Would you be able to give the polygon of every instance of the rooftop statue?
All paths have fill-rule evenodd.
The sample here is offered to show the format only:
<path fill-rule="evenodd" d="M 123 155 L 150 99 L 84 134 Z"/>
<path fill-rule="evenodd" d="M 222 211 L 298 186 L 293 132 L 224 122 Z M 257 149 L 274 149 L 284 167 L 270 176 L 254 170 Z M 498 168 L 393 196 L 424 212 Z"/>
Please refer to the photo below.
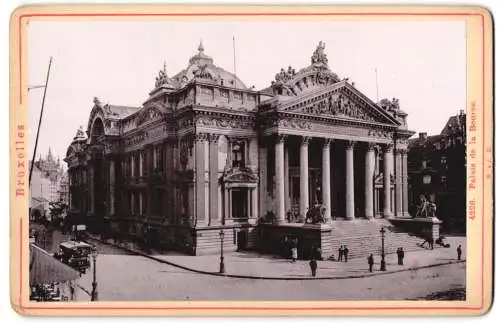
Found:
<path fill-rule="evenodd" d="M 320 41 L 318 45 L 311 58 L 311 62 L 313 65 L 320 64 L 327 65 L 328 63 L 328 59 L 325 53 L 324 54 L 325 47 L 325 43 L 321 41 Z"/>

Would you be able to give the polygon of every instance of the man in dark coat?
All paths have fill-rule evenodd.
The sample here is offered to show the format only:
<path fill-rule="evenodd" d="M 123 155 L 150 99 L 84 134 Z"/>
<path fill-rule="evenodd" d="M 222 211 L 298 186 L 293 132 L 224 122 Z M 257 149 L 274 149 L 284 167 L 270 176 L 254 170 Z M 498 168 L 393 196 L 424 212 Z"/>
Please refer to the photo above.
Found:
<path fill-rule="evenodd" d="M 343 246 L 341 245 L 338 250 L 338 261 L 342 261 L 343 253 Z"/>
<path fill-rule="evenodd" d="M 347 262 L 349 249 L 348 249 L 346 245 L 344 245 L 344 258 L 345 262 Z"/>
<path fill-rule="evenodd" d="M 368 258 L 369 271 L 372 272 L 373 270 L 374 261 L 373 254 L 370 254 Z"/>
<path fill-rule="evenodd" d="M 404 265 L 404 251 L 402 247 L 400 248 L 399 249 L 399 259 L 400 259 L 399 263 L 400 265 Z"/>
<path fill-rule="evenodd" d="M 309 263 L 311 270 L 312 277 L 315 277 L 316 276 L 317 266 L 317 262 L 315 258 L 313 257 L 310 261 Z"/>
<path fill-rule="evenodd" d="M 461 260 L 462 253 L 462 249 L 460 244 L 457 248 L 457 259 L 460 260 Z"/>

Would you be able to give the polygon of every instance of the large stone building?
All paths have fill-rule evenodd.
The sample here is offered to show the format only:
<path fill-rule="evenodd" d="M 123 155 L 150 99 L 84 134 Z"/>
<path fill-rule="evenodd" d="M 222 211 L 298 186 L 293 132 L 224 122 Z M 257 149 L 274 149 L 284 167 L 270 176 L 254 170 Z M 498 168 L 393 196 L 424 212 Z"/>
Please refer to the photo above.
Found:
<path fill-rule="evenodd" d="M 329 69 L 324 43 L 320 42 L 312 56 L 310 65 L 297 71 L 291 68 L 281 70 L 268 88 L 258 91 L 248 87 L 235 75 L 215 65 L 213 59 L 206 54 L 202 44 L 185 69 L 169 78 L 165 66 L 159 73 L 153 89 L 141 107 L 130 107 L 106 104 L 95 98 L 86 129 L 80 129 L 68 149 L 65 160 L 69 165 L 70 188 L 70 208 L 75 221 L 84 222 L 95 230 L 108 230 L 136 237 L 145 237 L 166 247 L 179 248 L 195 254 L 218 250 L 220 229 L 226 233 L 224 243 L 228 249 L 252 247 L 268 233 L 255 231 L 258 223 L 267 222 L 275 228 L 304 226 L 305 220 L 319 205 L 326 223 L 345 220 L 402 217 L 408 216 L 407 154 L 408 139 L 414 132 L 407 130 L 406 113 L 402 111 L 396 99 L 374 103 L 345 79 L 341 79 Z"/>
<path fill-rule="evenodd" d="M 422 197 L 436 204 L 438 217 L 443 221 L 443 230 L 448 231 L 458 231 L 465 232 L 466 222 L 466 116 L 463 110 L 449 118 L 440 134 L 429 136 L 425 133 L 419 133 L 419 138 L 409 139 L 408 166 L 410 192 L 409 205 L 410 210 L 416 210 Z"/>
<path fill-rule="evenodd" d="M 49 204 L 51 202 L 66 202 L 68 198 L 67 175 L 59 158 L 55 159 L 50 148 L 47 155 L 44 159 L 40 156 L 38 160 L 34 163 L 31 177 L 30 190 L 30 214 L 32 219 L 39 218 L 40 216 L 44 216 L 50 221 Z"/>

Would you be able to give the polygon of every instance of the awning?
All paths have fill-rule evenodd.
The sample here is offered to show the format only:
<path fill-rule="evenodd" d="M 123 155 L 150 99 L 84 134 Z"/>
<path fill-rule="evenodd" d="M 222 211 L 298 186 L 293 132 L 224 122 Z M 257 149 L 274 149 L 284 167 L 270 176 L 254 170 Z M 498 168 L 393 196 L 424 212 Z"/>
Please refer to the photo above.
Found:
<path fill-rule="evenodd" d="M 66 265 L 54 258 L 44 250 L 32 244 L 30 246 L 30 285 L 34 285 L 50 283 L 63 282 L 74 280 L 80 277 L 80 273 L 76 270 Z"/>

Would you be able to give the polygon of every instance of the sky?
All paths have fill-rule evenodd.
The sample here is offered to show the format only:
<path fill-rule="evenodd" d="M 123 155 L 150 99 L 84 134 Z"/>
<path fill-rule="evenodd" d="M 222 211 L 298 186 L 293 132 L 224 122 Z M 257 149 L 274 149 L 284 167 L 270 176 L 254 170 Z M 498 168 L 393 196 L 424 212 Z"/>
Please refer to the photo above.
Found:
<path fill-rule="evenodd" d="M 464 23 L 448 21 L 306 21 L 297 22 L 259 21 L 165 21 L 52 21 L 31 21 L 28 28 L 28 86 L 44 85 L 50 56 L 53 58 L 36 158 L 46 155 L 50 146 L 54 155 L 63 158 L 79 126 L 86 128 L 94 97 L 99 97 L 102 102 L 119 105 L 140 106 L 154 87 L 155 77 L 166 61 L 168 75 L 172 76 L 188 66 L 188 59 L 197 53 L 199 42 L 203 41 L 205 53 L 214 59 L 214 64 L 232 72 L 236 57 L 236 74 L 249 87 L 253 85 L 258 89 L 266 88 L 280 69 L 291 66 L 297 70 L 309 66 L 311 56 L 319 41 L 325 42 L 330 69 L 341 78 L 349 78 L 359 90 L 372 100 L 377 101 L 377 78 L 379 98 L 398 98 L 402 109 L 408 113 L 409 130 L 438 134 L 450 116 L 466 109 L 466 32 Z M 44 89 L 34 89 L 29 92 L 30 125 L 29 130 L 31 155 L 33 150 Z M 235 39 L 235 56 L 233 49 L 233 35 Z"/>

